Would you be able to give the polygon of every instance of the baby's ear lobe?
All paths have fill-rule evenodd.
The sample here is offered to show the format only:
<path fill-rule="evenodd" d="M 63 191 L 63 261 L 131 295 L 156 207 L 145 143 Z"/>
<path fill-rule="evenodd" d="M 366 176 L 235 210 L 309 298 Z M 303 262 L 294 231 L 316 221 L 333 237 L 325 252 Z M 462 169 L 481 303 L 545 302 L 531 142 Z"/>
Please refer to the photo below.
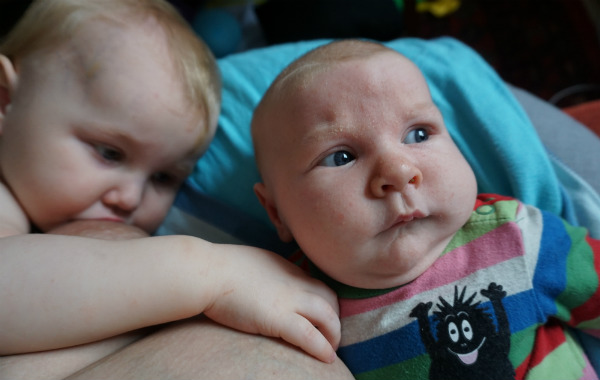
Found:
<path fill-rule="evenodd" d="M 290 242 L 293 240 L 293 236 L 285 224 L 281 219 L 279 215 L 277 207 L 266 187 L 263 183 L 256 183 L 254 186 L 254 191 L 259 201 L 265 209 L 271 221 L 274 225 L 278 233 L 280 239 L 284 242 Z"/>
<path fill-rule="evenodd" d="M 9 58 L 3 55 L 0 55 L 0 127 L 11 101 L 12 95 L 17 85 L 18 77 L 15 67 Z"/>

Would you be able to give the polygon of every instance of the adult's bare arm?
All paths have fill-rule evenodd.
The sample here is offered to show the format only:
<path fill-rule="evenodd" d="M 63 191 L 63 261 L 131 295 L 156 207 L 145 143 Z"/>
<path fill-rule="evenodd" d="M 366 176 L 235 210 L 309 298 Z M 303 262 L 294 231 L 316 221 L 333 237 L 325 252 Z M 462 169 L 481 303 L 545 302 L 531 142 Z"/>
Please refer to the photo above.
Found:
<path fill-rule="evenodd" d="M 271 379 L 353 379 L 352 375 L 339 358 L 330 364 L 324 363 L 279 339 L 270 338 L 236 331 L 202 318 L 198 318 L 173 324 L 116 352 L 80 371 L 67 379 L 89 379 L 93 378 L 112 379 L 237 379 L 248 378 Z"/>
<path fill-rule="evenodd" d="M 82 220 L 64 224 L 48 232 L 48 233 L 53 234 L 75 236 L 88 237 L 109 240 L 123 240 L 146 237 L 150 236 L 146 232 L 137 227 L 120 223 L 108 221 L 90 220 L 86 221 Z"/>

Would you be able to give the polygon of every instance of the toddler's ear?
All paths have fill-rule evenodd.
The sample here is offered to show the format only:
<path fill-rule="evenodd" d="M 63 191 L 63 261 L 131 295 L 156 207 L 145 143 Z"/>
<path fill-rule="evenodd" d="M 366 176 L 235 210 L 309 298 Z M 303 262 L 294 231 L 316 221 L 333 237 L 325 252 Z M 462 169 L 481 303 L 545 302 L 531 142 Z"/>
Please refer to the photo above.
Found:
<path fill-rule="evenodd" d="M 4 117 L 11 102 L 11 96 L 17 85 L 18 77 L 15 67 L 9 58 L 3 55 L 0 55 L 0 134 L 2 130 L 2 124 Z"/>
<path fill-rule="evenodd" d="M 281 219 L 279 215 L 277 207 L 269 192 L 266 187 L 263 183 L 256 183 L 254 186 L 254 191 L 260 202 L 265 209 L 271 221 L 274 225 L 278 233 L 280 239 L 284 242 L 290 242 L 293 240 L 293 236 L 285 224 Z"/>

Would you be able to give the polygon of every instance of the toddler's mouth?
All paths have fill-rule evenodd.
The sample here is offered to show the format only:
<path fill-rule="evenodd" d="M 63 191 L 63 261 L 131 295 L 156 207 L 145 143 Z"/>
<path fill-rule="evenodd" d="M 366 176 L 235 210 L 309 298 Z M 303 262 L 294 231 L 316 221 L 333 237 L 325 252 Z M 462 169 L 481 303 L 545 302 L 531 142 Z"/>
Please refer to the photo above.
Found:
<path fill-rule="evenodd" d="M 102 221 L 118 223 L 122 223 L 126 224 L 126 222 L 124 219 L 116 217 L 97 217 L 99 218 L 95 218 L 77 219 L 80 221 Z"/>

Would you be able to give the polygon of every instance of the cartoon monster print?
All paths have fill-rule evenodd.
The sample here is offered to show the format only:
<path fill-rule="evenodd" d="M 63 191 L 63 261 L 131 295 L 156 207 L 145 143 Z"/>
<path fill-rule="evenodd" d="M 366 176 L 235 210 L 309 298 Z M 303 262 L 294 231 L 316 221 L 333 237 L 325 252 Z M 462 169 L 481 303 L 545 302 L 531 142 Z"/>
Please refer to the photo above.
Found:
<path fill-rule="evenodd" d="M 497 322 L 497 329 L 494 323 L 492 317 L 483 307 L 479 307 L 480 301 L 472 303 L 478 293 L 474 293 L 465 301 L 466 286 L 460 294 L 456 286 L 452 305 L 440 296 L 440 304 L 435 305 L 440 309 L 434 312 L 434 322 L 437 323 L 436 331 L 437 341 L 432 332 L 428 313 L 432 306 L 432 302 L 425 303 L 421 302 L 411 311 L 410 316 L 418 319 L 421 338 L 431 358 L 431 363 L 429 373 L 429 379 L 460 379 L 464 380 L 473 379 L 479 380 L 490 379 L 514 379 L 515 375 L 514 369 L 508 358 L 510 347 L 510 334 L 509 323 L 501 300 L 507 295 L 501 285 L 491 282 L 486 289 L 482 289 L 480 294 L 490 299 Z"/>

